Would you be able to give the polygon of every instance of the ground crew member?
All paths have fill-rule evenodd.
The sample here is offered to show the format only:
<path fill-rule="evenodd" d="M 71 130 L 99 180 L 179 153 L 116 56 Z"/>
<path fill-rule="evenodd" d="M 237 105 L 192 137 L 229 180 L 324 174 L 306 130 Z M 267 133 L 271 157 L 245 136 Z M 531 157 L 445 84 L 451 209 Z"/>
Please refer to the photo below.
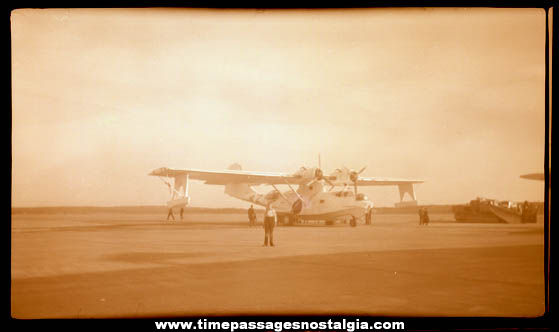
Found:
<path fill-rule="evenodd" d="M 174 222 L 174 220 L 175 220 L 172 209 L 172 206 L 169 210 L 167 217 L 167 222 L 169 219 L 169 217 L 172 217 Z"/>
<path fill-rule="evenodd" d="M 273 232 L 277 218 L 275 210 L 268 204 L 266 208 L 264 219 L 264 232 L 265 230 L 264 246 L 268 246 L 268 241 L 269 239 L 270 246 L 274 246 L 273 239 Z"/>
<path fill-rule="evenodd" d="M 529 216 L 529 205 L 528 201 L 523 202 L 522 211 L 521 219 L 523 223 L 524 223 L 528 222 Z"/>
<path fill-rule="evenodd" d="M 249 226 L 254 226 L 255 224 L 256 217 L 252 203 L 250 207 L 248 210 Z"/>
<path fill-rule="evenodd" d="M 371 224 L 372 218 L 372 208 L 369 206 L 366 213 L 366 224 Z"/>
<path fill-rule="evenodd" d="M 423 221 L 424 225 L 428 225 L 429 221 L 430 221 L 429 218 L 427 209 L 424 206 L 423 211 Z"/>
<path fill-rule="evenodd" d="M 183 218 L 184 207 L 181 207 L 180 212 L 180 218 L 182 222 Z"/>

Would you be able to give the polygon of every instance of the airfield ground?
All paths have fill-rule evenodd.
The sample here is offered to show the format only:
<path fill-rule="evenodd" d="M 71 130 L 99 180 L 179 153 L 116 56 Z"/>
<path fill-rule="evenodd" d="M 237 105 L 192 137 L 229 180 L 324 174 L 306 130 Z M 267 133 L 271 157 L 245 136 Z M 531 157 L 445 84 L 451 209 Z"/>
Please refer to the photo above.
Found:
<path fill-rule="evenodd" d="M 11 315 L 17 318 L 166 317 L 193 315 L 281 314 L 340 314 L 427 316 L 510 316 L 533 317 L 544 313 L 544 223 L 521 225 L 486 224 L 454 224 L 452 215 L 431 214 L 431 225 L 419 227 L 415 214 L 375 215 L 372 226 L 361 225 L 353 228 L 348 225 L 320 226 L 312 224 L 290 227 L 278 227 L 275 231 L 276 247 L 262 247 L 263 233 L 262 227 L 248 228 L 245 214 L 188 214 L 183 222 L 164 222 L 164 215 L 94 213 L 90 214 L 12 214 Z"/>

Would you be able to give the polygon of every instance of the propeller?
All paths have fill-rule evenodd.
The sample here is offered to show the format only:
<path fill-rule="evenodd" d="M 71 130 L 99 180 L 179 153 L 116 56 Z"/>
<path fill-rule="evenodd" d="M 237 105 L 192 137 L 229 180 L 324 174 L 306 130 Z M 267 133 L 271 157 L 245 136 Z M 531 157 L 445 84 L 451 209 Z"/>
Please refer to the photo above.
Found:
<path fill-rule="evenodd" d="M 354 192 L 356 197 L 357 195 L 357 183 L 359 179 L 359 175 L 368 167 L 366 166 L 362 167 L 358 172 L 353 170 L 349 170 L 348 168 L 344 166 L 344 168 L 349 174 L 349 179 L 353 182 L 354 186 Z"/>
<path fill-rule="evenodd" d="M 316 168 L 314 174 L 314 178 L 308 185 L 310 186 L 319 181 L 324 181 L 329 185 L 333 187 L 335 185 L 326 177 L 324 177 L 324 174 L 321 168 L 321 157 L 319 153 L 318 155 L 318 168 Z"/>
<path fill-rule="evenodd" d="M 312 186 L 315 183 L 319 181 L 324 181 L 331 186 L 335 186 L 334 185 L 327 177 L 325 177 L 323 172 L 320 168 L 316 168 L 314 174 L 314 178 L 308 185 L 308 186 Z"/>

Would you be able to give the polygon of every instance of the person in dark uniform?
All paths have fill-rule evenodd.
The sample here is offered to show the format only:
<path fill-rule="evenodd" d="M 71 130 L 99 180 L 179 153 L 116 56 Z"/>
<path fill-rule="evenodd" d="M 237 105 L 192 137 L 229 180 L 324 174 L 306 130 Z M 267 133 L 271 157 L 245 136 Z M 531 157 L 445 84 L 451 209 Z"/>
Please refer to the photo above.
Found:
<path fill-rule="evenodd" d="M 182 222 L 183 219 L 184 207 L 181 207 L 180 212 L 180 218 Z"/>
<path fill-rule="evenodd" d="M 424 206 L 423 211 L 423 223 L 424 225 L 428 225 L 430 220 L 429 219 L 428 211 Z"/>
<path fill-rule="evenodd" d="M 523 223 L 524 223 L 528 222 L 529 216 L 529 205 L 528 201 L 525 201 L 522 206 L 521 218 Z"/>
<path fill-rule="evenodd" d="M 167 222 L 171 216 L 174 222 L 175 221 L 174 214 L 173 216 L 173 211 L 172 207 L 168 209 L 170 210 L 169 211 L 167 217 Z"/>
<path fill-rule="evenodd" d="M 277 218 L 275 210 L 272 208 L 270 204 L 267 204 L 264 219 L 264 232 L 265 230 L 264 246 L 267 246 L 269 240 L 270 246 L 274 246 L 273 239 L 273 232 Z"/>
<path fill-rule="evenodd" d="M 370 206 L 367 208 L 366 217 L 366 224 L 369 225 L 371 224 L 372 220 L 372 208 Z"/>
<path fill-rule="evenodd" d="M 424 218 L 423 209 L 421 206 L 418 210 L 419 218 L 419 225 L 423 225 L 424 221 Z"/>
<path fill-rule="evenodd" d="M 248 210 L 249 226 L 254 226 L 255 224 L 256 219 L 256 215 L 252 203 L 250 207 Z"/>

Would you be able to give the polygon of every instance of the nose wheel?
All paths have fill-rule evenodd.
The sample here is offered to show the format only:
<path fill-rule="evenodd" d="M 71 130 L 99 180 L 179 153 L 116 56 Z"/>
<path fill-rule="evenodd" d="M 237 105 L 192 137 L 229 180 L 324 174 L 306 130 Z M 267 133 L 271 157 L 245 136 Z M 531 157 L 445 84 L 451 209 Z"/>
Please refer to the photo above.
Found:
<path fill-rule="evenodd" d="M 357 225 L 357 221 L 355 216 L 352 216 L 350 222 L 350 226 L 355 227 Z"/>

